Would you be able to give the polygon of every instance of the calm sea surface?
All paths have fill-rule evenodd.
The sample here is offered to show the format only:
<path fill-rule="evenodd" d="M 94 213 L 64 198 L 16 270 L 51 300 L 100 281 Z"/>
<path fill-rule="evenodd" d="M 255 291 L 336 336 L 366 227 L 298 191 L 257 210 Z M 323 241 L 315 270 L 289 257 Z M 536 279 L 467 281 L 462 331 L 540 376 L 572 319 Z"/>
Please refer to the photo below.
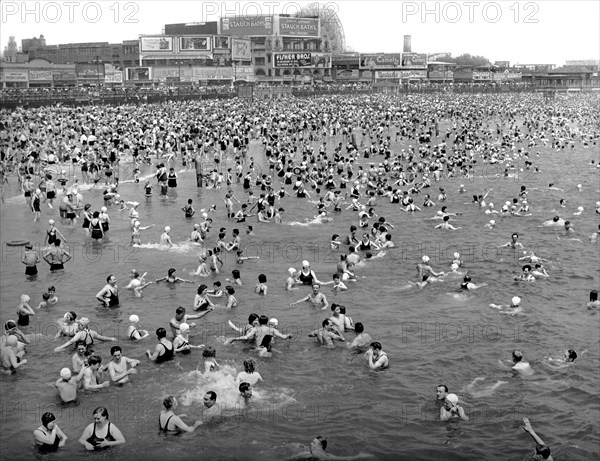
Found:
<path fill-rule="evenodd" d="M 283 200 L 285 225 L 251 223 L 257 236 L 243 238 L 246 256 L 261 256 L 240 266 L 226 254 L 221 275 L 201 279 L 188 275 L 198 264 L 198 249 L 186 243 L 195 221 L 186 221 L 181 210 L 189 197 L 197 210 L 218 204 L 208 241 L 215 242 L 220 227 L 226 227 L 228 240 L 234 227 L 245 228 L 226 218 L 222 199 L 225 190 L 196 189 L 194 172 L 180 172 L 177 192 L 165 201 L 156 194 L 146 204 L 142 184 L 123 183 L 118 190 L 125 200 L 138 201 L 142 225 L 157 224 L 142 233 L 142 242 L 157 243 L 163 227 L 170 224 L 177 249 L 143 248 L 131 250 L 128 213 L 110 207 L 111 229 L 103 244 L 93 245 L 78 223 L 73 229 L 61 224 L 56 211 L 43 206 L 42 221 L 34 224 L 22 197 L 8 197 L 0 210 L 2 238 L 0 321 L 14 319 L 20 294 L 29 294 L 35 307 L 48 286 L 55 285 L 60 303 L 37 312 L 26 332 L 44 334 L 28 347 L 28 363 L 13 376 L 0 376 L 1 402 L 0 452 L 2 459 L 135 459 L 221 459 L 280 460 L 296 454 L 319 433 L 330 441 L 328 451 L 340 455 L 371 453 L 378 459 L 434 460 L 443 459 L 530 459 L 533 443 L 519 426 L 526 415 L 558 459 L 579 460 L 598 459 L 600 437 L 599 314 L 586 308 L 589 291 L 599 286 L 598 244 L 586 240 L 599 224 L 593 205 L 599 198 L 599 170 L 590 167 L 590 159 L 599 160 L 598 147 L 572 150 L 531 149 L 542 173 L 506 178 L 494 178 L 495 168 L 476 169 L 475 178 L 436 182 L 428 191 L 436 203 L 437 187 L 446 187 L 448 211 L 463 211 L 454 224 L 463 228 L 456 232 L 434 231 L 436 206 L 411 215 L 380 198 L 375 209 L 395 226 L 392 235 L 397 247 L 357 268 L 358 281 L 336 297 L 324 286 L 329 301 L 344 304 L 355 322 L 360 321 L 390 356 L 391 367 L 383 372 L 370 372 L 362 355 L 353 354 L 340 345 L 332 350 L 320 347 L 307 335 L 329 315 L 304 304 L 289 308 L 289 303 L 307 295 L 310 289 L 285 291 L 286 270 L 308 259 L 321 280 L 330 280 L 340 253 L 328 248 L 333 232 L 345 236 L 350 225 L 357 222 L 356 212 L 345 211 L 323 225 L 288 225 L 315 214 L 314 205 L 291 196 Z M 70 366 L 71 349 L 54 354 L 56 322 L 69 309 L 92 320 L 92 328 L 107 336 L 117 336 L 125 356 L 143 361 L 128 385 L 79 394 L 79 407 L 61 408 L 53 383 L 62 367 Z M 192 342 L 215 346 L 223 371 L 207 377 L 195 370 L 204 368 L 199 350 L 160 366 L 147 361 L 144 350 L 155 345 L 154 329 L 167 324 L 178 305 L 191 309 L 198 284 L 225 280 L 234 268 L 240 269 L 244 286 L 235 288 L 239 306 L 231 311 L 219 308 L 202 319 L 192 331 Z M 278 318 L 281 331 L 295 335 L 291 341 L 277 340 L 275 357 L 258 360 L 258 370 L 265 380 L 256 387 L 252 404 L 242 412 L 236 405 L 235 374 L 243 369 L 242 361 L 253 354 L 238 343 L 223 347 L 223 336 L 234 335 L 226 321 L 244 325 L 251 311 Z M 45 263 L 39 264 L 40 274 L 34 281 L 25 278 L 20 249 L 6 246 L 7 241 L 25 239 L 42 248 L 47 220 L 55 217 L 74 257 L 63 273 L 50 273 Z M 201 427 L 191 435 L 167 438 L 157 434 L 157 421 L 165 395 L 177 395 L 187 423 L 201 417 L 202 397 L 207 390 L 217 391 L 224 415 L 217 423 Z M 122 289 L 119 309 L 102 308 L 95 298 L 109 274 L 115 274 L 120 288 L 127 285 L 131 268 L 148 273 L 147 280 L 163 277 L 170 266 L 182 277 L 197 281 L 172 287 L 160 284 L 147 287 L 141 300 Z M 458 250 L 475 283 L 488 286 L 465 294 L 458 293 L 459 279 L 433 284 L 422 290 L 403 290 L 408 280 L 416 280 L 415 264 L 427 253 L 435 270 L 449 270 L 453 252 Z M 127 441 L 123 447 L 102 452 L 85 452 L 77 440 L 92 418 L 93 408 L 106 405 L 112 422 L 120 428 Z M 531 217 L 498 217 L 495 231 L 483 228 L 491 217 L 470 202 L 472 195 L 494 188 L 487 200 L 499 207 L 516 195 L 523 183 L 530 190 Z M 522 254 L 499 248 L 517 231 L 522 243 L 544 259 L 551 278 L 520 285 L 512 277 L 520 272 Z M 69 441 L 58 453 L 43 456 L 35 453 L 32 434 L 45 410 L 54 412 Z M 460 396 L 471 421 L 441 424 L 434 403 L 436 385 L 443 383 Z M 536 372 L 531 378 L 522 378 L 498 364 L 519 347 Z M 580 242 L 538 225 L 556 214 L 572 221 Z M 555 371 L 544 364 L 548 355 L 557 356 L 567 349 L 574 349 L 581 355 L 572 367 Z M 129 315 L 136 313 L 151 336 L 135 344 L 125 338 Z M 515 294 L 522 298 L 523 313 L 515 316 L 502 315 L 488 304 L 508 304 Z M 84 202 L 100 209 L 103 189 L 83 190 Z M 263 298 L 253 292 L 259 273 L 268 275 L 269 294 Z M 112 342 L 92 346 L 107 362 Z M 262 147 L 255 141 L 251 153 L 263 162 Z M 232 186 L 238 199 L 246 198 L 240 184 Z M 565 192 L 546 190 L 551 181 Z M 566 208 L 558 207 L 561 197 L 567 200 Z M 583 215 L 571 216 L 582 205 Z M 461 182 L 468 192 L 457 193 Z M 494 391 L 488 389 L 503 380 Z"/>

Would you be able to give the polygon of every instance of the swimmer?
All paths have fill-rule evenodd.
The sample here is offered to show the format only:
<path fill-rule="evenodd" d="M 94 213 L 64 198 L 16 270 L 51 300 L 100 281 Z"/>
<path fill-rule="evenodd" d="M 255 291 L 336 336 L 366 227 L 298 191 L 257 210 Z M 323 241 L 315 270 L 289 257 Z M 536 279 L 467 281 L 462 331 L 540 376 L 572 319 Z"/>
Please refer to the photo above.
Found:
<path fill-rule="evenodd" d="M 325 319 L 322 323 L 322 328 L 318 329 L 308 334 L 309 337 L 316 337 L 320 345 L 325 345 L 329 347 L 334 347 L 334 340 L 345 341 L 344 336 L 336 329 L 334 324 L 331 321 L 331 319 Z"/>
<path fill-rule="evenodd" d="M 110 352 L 112 359 L 108 364 L 107 368 L 114 384 L 120 385 L 129 381 L 129 375 L 138 373 L 136 368 L 140 363 L 140 361 L 136 359 L 131 359 L 122 355 L 122 350 L 120 346 L 112 346 Z"/>
<path fill-rule="evenodd" d="M 502 313 L 510 315 L 514 315 L 522 312 L 522 308 L 520 306 L 521 298 L 515 295 L 511 300 L 511 305 L 498 305 L 493 303 L 488 306 L 497 309 Z"/>
<path fill-rule="evenodd" d="M 490 220 L 489 223 L 485 224 L 484 227 L 491 230 L 495 228 L 496 224 L 496 221 L 494 220 Z"/>
<path fill-rule="evenodd" d="M 527 264 L 522 267 L 522 274 L 519 275 L 514 277 L 515 282 L 516 281 L 522 281 L 531 282 L 535 281 L 535 277 L 531 274 L 531 265 Z"/>
<path fill-rule="evenodd" d="M 356 349 L 362 351 L 368 347 L 373 342 L 371 336 L 367 333 L 364 332 L 364 326 L 361 322 L 357 322 L 354 326 L 354 330 L 357 335 L 351 343 L 349 343 L 347 347 L 350 349 Z"/>
<path fill-rule="evenodd" d="M 236 378 L 236 383 L 246 382 L 254 387 L 259 381 L 263 381 L 262 376 L 256 370 L 256 363 L 254 359 L 250 358 L 243 361 L 244 371 L 239 373 Z"/>
<path fill-rule="evenodd" d="M 236 262 L 241 265 L 244 261 L 249 260 L 259 260 L 261 256 L 243 256 L 243 250 L 238 250 L 236 253 Z"/>
<path fill-rule="evenodd" d="M 22 257 L 22 263 L 26 266 L 25 270 L 25 274 L 29 276 L 34 276 L 38 274 L 37 264 L 41 261 L 37 253 L 37 251 L 33 250 L 33 245 L 29 243 L 25 245 L 25 251 Z"/>
<path fill-rule="evenodd" d="M 361 453 L 351 456 L 336 456 L 326 451 L 328 444 L 327 440 L 321 436 L 317 436 L 312 441 L 307 451 L 298 454 L 289 459 L 290 461 L 315 460 L 344 460 L 367 459 L 374 458 L 371 454 Z"/>
<path fill-rule="evenodd" d="M 544 460 L 553 461 L 550 449 L 545 443 L 535 432 L 532 428 L 529 419 L 525 417 L 523 417 L 524 426 L 522 426 L 523 430 L 529 434 L 533 438 L 536 443 L 536 448 L 535 446 L 534 452 L 536 459 L 541 459 L 537 457 L 540 457 Z"/>
<path fill-rule="evenodd" d="M 573 213 L 573 215 L 578 216 L 582 214 L 584 210 L 584 207 L 580 206 L 579 206 L 577 210 L 578 210 L 577 212 Z"/>
<path fill-rule="evenodd" d="M 18 352 L 18 340 L 16 335 L 9 335 L 0 349 L 0 365 L 1 367 L 0 372 L 7 374 L 15 374 L 17 368 L 18 368 L 28 363 L 26 359 L 22 359 L 17 356 Z"/>
<path fill-rule="evenodd" d="M 189 342 L 189 334 L 190 326 L 186 323 L 180 323 L 179 327 L 179 331 L 173 342 L 174 353 L 180 352 L 186 354 L 190 352 L 194 348 L 201 349 L 199 348 L 204 348 L 204 344 L 198 345 L 191 345 Z"/>
<path fill-rule="evenodd" d="M 216 360 L 216 351 L 213 347 L 209 346 L 205 348 L 202 354 L 204 358 L 204 373 L 215 372 L 220 366 Z"/>
<path fill-rule="evenodd" d="M 562 357 L 555 359 L 551 357 L 547 357 L 548 364 L 555 368 L 565 368 L 569 366 L 577 359 L 578 355 L 574 350 L 570 349 L 564 351 Z"/>
<path fill-rule="evenodd" d="M 443 222 L 435 226 L 434 229 L 438 229 L 453 230 L 453 231 L 461 229 L 461 227 L 456 227 L 449 223 L 449 219 L 450 219 L 448 215 L 447 215 L 443 217 Z"/>
<path fill-rule="evenodd" d="M 440 421 L 448 421 L 452 419 L 457 419 L 467 421 L 470 419 L 466 414 L 462 406 L 458 405 L 459 397 L 455 394 L 452 393 L 445 396 L 444 404 L 440 410 Z"/>
<path fill-rule="evenodd" d="M 96 298 L 100 301 L 107 307 L 118 307 L 119 303 L 118 290 L 116 277 L 112 274 L 106 277 L 107 284 L 97 293 Z"/>
<path fill-rule="evenodd" d="M 201 420 L 197 420 L 192 426 L 189 426 L 182 421 L 181 417 L 184 417 L 188 415 L 183 414 L 179 416 L 175 415 L 174 412 L 178 405 L 178 401 L 174 396 L 169 396 L 163 400 L 163 406 L 166 408 L 159 414 L 159 427 L 160 431 L 166 434 L 170 433 L 177 434 L 182 432 L 191 433 L 198 427 L 203 424 Z"/>
<path fill-rule="evenodd" d="M 299 288 L 296 286 L 300 284 L 297 278 L 297 271 L 293 268 L 289 268 L 288 271 L 288 276 L 286 280 L 286 290 L 290 290 L 297 289 Z"/>
<path fill-rule="evenodd" d="M 297 301 L 290 303 L 290 308 L 302 302 L 310 302 L 313 306 L 317 307 L 321 307 L 321 310 L 326 310 L 329 305 L 327 300 L 324 294 L 320 292 L 320 284 L 315 282 L 312 286 L 312 292 L 308 295 L 301 299 Z"/>
<path fill-rule="evenodd" d="M 258 277 L 258 281 L 255 287 L 255 293 L 266 297 L 268 288 L 266 282 L 267 284 L 267 278 L 265 274 L 259 274 Z"/>
<path fill-rule="evenodd" d="M 134 314 L 129 317 L 130 324 L 127 329 L 126 335 L 129 339 L 134 340 L 138 340 L 143 339 L 149 336 L 149 331 L 145 330 L 138 329 L 139 316 Z"/>
<path fill-rule="evenodd" d="M 161 234 L 160 239 L 160 244 L 162 245 L 166 245 L 170 247 L 174 246 L 169 235 L 170 231 L 171 233 L 171 228 L 170 226 L 166 226 L 163 233 Z"/>
<path fill-rule="evenodd" d="M 523 375 L 529 375 L 533 374 L 533 370 L 528 362 L 523 362 L 523 353 L 519 350 L 514 350 L 512 354 L 512 360 L 513 364 L 512 369 L 518 372 Z"/>
<path fill-rule="evenodd" d="M 169 268 L 167 276 L 160 278 L 155 280 L 155 283 L 158 283 L 164 281 L 171 284 L 180 283 L 195 283 L 192 281 L 188 280 L 172 275 L 176 272 L 176 268 Z"/>
<path fill-rule="evenodd" d="M 372 342 L 370 345 L 370 349 L 365 353 L 365 357 L 368 363 L 369 368 L 377 370 L 384 369 L 389 366 L 389 360 L 387 355 L 382 349 L 381 343 L 377 342 Z"/>
<path fill-rule="evenodd" d="M 336 294 L 340 291 L 347 291 L 348 289 L 346 285 L 340 280 L 340 273 L 336 273 L 332 275 L 332 281 L 326 282 L 321 285 L 333 285 L 331 290 Z"/>
<path fill-rule="evenodd" d="M 45 454 L 57 451 L 58 448 L 64 447 L 68 438 L 56 423 L 56 418 L 53 413 L 47 412 L 41 416 L 42 425 L 33 431 L 36 446 L 41 454 Z"/>
<path fill-rule="evenodd" d="M 598 298 L 598 290 L 592 290 L 590 293 L 589 297 L 589 301 L 587 304 L 587 308 L 591 310 L 592 309 L 600 307 L 600 301 Z"/>
<path fill-rule="evenodd" d="M 143 295 L 142 290 L 154 282 L 148 282 L 144 283 L 145 281 L 144 279 L 148 272 L 145 272 L 140 278 L 139 272 L 132 270 L 130 274 L 132 278 L 131 282 L 124 288 L 129 290 L 133 290 L 135 297 L 142 297 Z"/>
<path fill-rule="evenodd" d="M 511 241 L 506 243 L 506 244 L 500 246 L 499 248 L 508 247 L 514 249 L 523 249 L 523 245 L 519 242 L 518 243 L 519 234 L 514 232 L 511 236 Z"/>
<path fill-rule="evenodd" d="M 79 381 L 83 378 L 83 366 L 77 376 L 72 376 L 71 370 L 69 368 L 65 368 L 61 369 L 60 374 L 60 378 L 53 384 L 57 389 L 62 402 L 65 403 L 73 402 L 77 401 L 77 385 Z"/>

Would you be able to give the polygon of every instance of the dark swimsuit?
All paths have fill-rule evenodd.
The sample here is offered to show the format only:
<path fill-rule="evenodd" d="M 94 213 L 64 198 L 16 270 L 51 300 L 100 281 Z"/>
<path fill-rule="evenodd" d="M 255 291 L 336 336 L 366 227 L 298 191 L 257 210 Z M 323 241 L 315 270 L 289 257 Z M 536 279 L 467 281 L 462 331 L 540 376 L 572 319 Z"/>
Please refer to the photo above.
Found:
<path fill-rule="evenodd" d="M 97 224 L 91 223 L 92 228 L 91 233 L 91 237 L 94 239 L 100 239 L 104 236 L 101 229 L 101 225 L 99 219 L 95 218 L 97 220 L 96 223 Z"/>
<path fill-rule="evenodd" d="M 57 435 L 55 435 L 55 438 L 52 444 L 44 443 L 38 445 L 39 451 L 42 453 L 48 453 L 57 451 L 58 448 L 61 441 L 60 437 Z M 37 429 L 43 432 L 46 436 L 50 435 L 44 431 L 41 430 L 41 429 Z"/>
<path fill-rule="evenodd" d="M 56 231 L 54 230 L 52 230 L 47 232 L 48 237 L 47 241 L 48 245 L 53 245 L 56 240 Z"/>
<path fill-rule="evenodd" d="M 17 324 L 21 326 L 28 326 L 30 321 L 29 316 L 30 315 L 26 314 L 17 313 L 18 315 L 18 319 Z"/>
<path fill-rule="evenodd" d="M 300 276 L 299 274 L 299 279 L 303 285 L 312 285 L 313 281 L 312 271 L 311 270 L 308 274 L 304 274 L 301 270 Z"/>
<path fill-rule="evenodd" d="M 109 297 L 108 295 L 109 301 L 109 306 L 118 306 L 119 304 L 119 300 L 118 293 L 116 293 L 111 290 L 110 293 Z"/>
<path fill-rule="evenodd" d="M 167 429 L 170 420 L 174 415 L 169 416 L 164 427 L 161 425 L 160 414 L 159 417 L 159 429 L 166 434 L 171 433 L 179 433 L 180 431 L 179 429 L 169 430 Z"/>
<path fill-rule="evenodd" d="M 163 347 L 165 351 L 164 354 L 158 356 L 155 362 L 158 363 L 162 363 L 164 362 L 172 359 L 174 355 L 174 349 L 173 345 L 170 350 L 162 343 L 159 344 L 163 346 Z"/>
<path fill-rule="evenodd" d="M 108 426 L 107 434 L 105 438 L 101 438 L 97 436 L 96 437 L 95 431 L 96 427 L 96 423 L 94 423 L 94 427 L 92 435 L 86 440 L 89 443 L 96 449 L 97 449 L 97 445 L 106 440 L 107 441 L 115 441 L 114 437 L 110 434 L 110 427 L 111 423 L 109 421 Z"/>

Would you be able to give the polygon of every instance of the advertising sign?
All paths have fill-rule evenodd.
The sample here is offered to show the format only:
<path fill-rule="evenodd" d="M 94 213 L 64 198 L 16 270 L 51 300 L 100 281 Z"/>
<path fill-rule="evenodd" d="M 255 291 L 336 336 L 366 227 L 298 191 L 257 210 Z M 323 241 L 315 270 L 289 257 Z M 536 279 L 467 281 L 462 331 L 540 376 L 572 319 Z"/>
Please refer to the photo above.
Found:
<path fill-rule="evenodd" d="M 494 81 L 515 80 L 520 80 L 522 77 L 522 73 L 518 72 L 510 72 L 506 70 L 503 72 L 492 73 L 492 78 Z"/>
<path fill-rule="evenodd" d="M 181 52 L 190 51 L 209 51 L 211 43 L 211 37 L 207 36 L 188 36 L 184 37 L 179 37 L 179 49 Z"/>
<path fill-rule="evenodd" d="M 134 67 L 132 68 L 126 68 L 127 81 L 151 81 L 151 67 Z"/>
<path fill-rule="evenodd" d="M 76 75 L 75 71 L 53 71 L 52 76 L 53 74 L 53 80 L 56 81 L 75 81 L 76 79 Z"/>
<path fill-rule="evenodd" d="M 173 37 L 167 36 L 149 36 L 147 37 L 140 37 L 140 51 L 145 52 L 173 52 Z"/>
<path fill-rule="evenodd" d="M 193 67 L 193 75 L 195 80 L 213 80 L 232 79 L 233 75 L 233 71 L 231 67 Z"/>
<path fill-rule="evenodd" d="M 376 69 L 387 68 L 392 69 L 401 67 L 402 62 L 400 53 L 374 53 L 370 54 L 359 54 L 359 68 L 364 69 Z"/>
<path fill-rule="evenodd" d="M 309 53 L 294 52 L 290 53 L 273 53 L 273 67 L 278 68 L 304 67 L 331 68 L 331 55 L 324 53 Z"/>
<path fill-rule="evenodd" d="M 343 80 L 358 79 L 359 77 L 359 70 L 357 69 L 342 69 L 336 71 L 336 78 L 339 80 Z"/>
<path fill-rule="evenodd" d="M 429 79 L 442 80 L 449 80 L 454 78 L 454 72 L 449 70 L 445 71 L 441 70 L 433 70 L 429 71 Z"/>
<path fill-rule="evenodd" d="M 274 33 L 273 28 L 273 16 L 269 15 L 260 16 L 240 17 L 242 16 L 221 18 L 220 21 L 220 32 L 222 35 L 235 36 L 254 36 L 271 35 Z"/>
<path fill-rule="evenodd" d="M 244 80 L 248 82 L 256 81 L 256 78 L 254 74 L 254 70 L 252 66 L 236 66 L 234 69 L 234 73 L 236 80 Z"/>
<path fill-rule="evenodd" d="M 301 18 L 283 17 L 279 16 L 279 36 L 292 36 L 315 37 L 319 36 L 319 18 Z"/>
<path fill-rule="evenodd" d="M 404 79 L 426 79 L 427 77 L 427 70 L 401 70 L 400 73 L 400 77 Z"/>
<path fill-rule="evenodd" d="M 478 81 L 483 81 L 490 80 L 491 78 L 491 72 L 485 71 L 473 71 L 473 80 Z"/>
<path fill-rule="evenodd" d="M 375 71 L 375 78 L 378 79 L 396 79 L 400 78 L 400 72 L 398 71 Z"/>
<path fill-rule="evenodd" d="M 427 54 L 409 53 L 402 53 L 402 67 L 410 67 L 427 68 Z"/>
<path fill-rule="evenodd" d="M 501 68 L 506 68 L 510 67 L 510 61 L 495 61 L 493 65 Z"/>
<path fill-rule="evenodd" d="M 213 49 L 216 50 L 230 49 L 231 45 L 230 43 L 231 37 L 228 36 L 216 35 L 214 36 L 213 37 Z"/>
<path fill-rule="evenodd" d="M 251 43 L 250 39 L 232 38 L 231 40 L 232 58 L 233 60 L 246 61 L 251 61 Z"/>
<path fill-rule="evenodd" d="M 113 71 L 115 72 L 105 74 L 104 83 L 112 83 L 119 84 L 123 82 L 123 75 L 122 71 L 118 70 Z"/>
<path fill-rule="evenodd" d="M 75 63 L 75 71 L 78 79 L 91 79 L 104 78 L 105 71 L 104 64 L 84 63 Z"/>
<path fill-rule="evenodd" d="M 29 81 L 51 81 L 53 80 L 52 75 L 52 71 L 34 71 L 30 70 L 29 73 Z"/>
<path fill-rule="evenodd" d="M 26 71 L 20 71 L 4 70 L 2 74 L 2 79 L 7 82 L 27 82 L 28 80 L 28 72 Z"/>

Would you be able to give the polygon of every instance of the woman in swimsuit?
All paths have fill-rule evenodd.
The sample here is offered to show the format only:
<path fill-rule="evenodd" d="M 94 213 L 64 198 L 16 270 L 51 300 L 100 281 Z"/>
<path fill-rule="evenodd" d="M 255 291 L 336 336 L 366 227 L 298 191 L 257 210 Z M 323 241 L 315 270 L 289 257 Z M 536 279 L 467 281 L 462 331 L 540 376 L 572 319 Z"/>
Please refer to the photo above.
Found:
<path fill-rule="evenodd" d="M 104 233 L 102 227 L 99 217 L 101 212 L 95 211 L 89 225 L 89 230 L 93 239 L 98 240 L 102 239 L 104 237 Z"/>
<path fill-rule="evenodd" d="M 214 309 L 214 304 L 209 300 L 207 296 L 208 288 L 205 284 L 201 284 L 198 289 L 195 297 L 194 304 L 194 310 L 198 311 L 199 310 L 203 311 L 209 309 Z"/>
<path fill-rule="evenodd" d="M 93 411 L 94 423 L 88 425 L 79 440 L 80 443 L 89 451 L 95 450 L 125 443 L 125 439 L 120 430 L 113 424 L 108 421 L 108 411 L 103 407 L 98 407 Z"/>
<path fill-rule="evenodd" d="M 116 278 L 112 274 L 107 277 L 107 283 L 101 291 L 97 293 L 96 298 L 105 304 L 106 307 L 118 307 L 119 304 L 118 289 L 116 282 Z"/>
<path fill-rule="evenodd" d="M 172 343 L 166 338 L 167 334 L 166 329 L 161 327 L 156 330 L 156 334 L 158 339 L 158 343 L 155 348 L 152 354 L 149 349 L 145 351 L 148 357 L 148 358 L 156 363 L 162 363 L 172 359 L 174 355 L 174 347 Z"/>
<path fill-rule="evenodd" d="M 188 433 L 193 432 L 196 428 L 202 424 L 201 420 L 195 421 L 194 425 L 190 427 L 181 420 L 181 417 L 174 414 L 174 410 L 178 407 L 178 403 L 174 396 L 169 396 L 163 400 L 163 404 L 165 408 L 159 415 L 159 430 L 165 434 L 178 434 L 182 432 L 186 432 Z"/>
<path fill-rule="evenodd" d="M 42 425 L 33 431 L 33 434 L 35 439 L 35 443 L 41 453 L 47 453 L 56 451 L 59 447 L 63 447 L 66 443 L 67 437 L 55 422 L 56 419 L 53 413 L 47 412 L 41 416 Z"/>

